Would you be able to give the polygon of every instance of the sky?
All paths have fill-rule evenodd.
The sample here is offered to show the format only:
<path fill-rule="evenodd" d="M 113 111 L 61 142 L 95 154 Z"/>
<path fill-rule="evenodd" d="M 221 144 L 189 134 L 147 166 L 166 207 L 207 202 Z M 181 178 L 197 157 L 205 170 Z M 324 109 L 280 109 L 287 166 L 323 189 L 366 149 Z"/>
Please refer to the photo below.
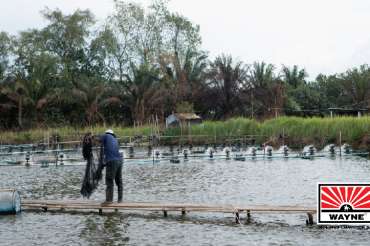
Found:
<path fill-rule="evenodd" d="M 170 9 L 185 16 L 195 23 L 200 25 L 203 42 L 202 48 L 208 51 L 211 58 L 223 53 L 230 54 L 239 60 L 249 64 L 255 61 L 264 61 L 276 65 L 278 71 L 282 64 L 289 66 L 298 65 L 309 73 L 311 79 L 320 73 L 331 74 L 344 71 L 355 66 L 370 62 L 370 32 L 368 26 L 370 22 L 370 0 L 364 0 L 204 0 L 172 0 L 169 5 Z M 99 22 L 103 23 L 105 18 L 113 11 L 113 0 L 16 0 L 5 1 L 1 4 L 0 31 L 6 31 L 13 34 L 29 28 L 41 27 L 46 24 L 39 12 L 46 7 L 53 9 L 58 8 L 67 13 L 72 13 L 76 8 L 84 9 L 88 8 L 92 11 Z M 136 0 L 144 5 L 148 4 L 151 0 Z"/>

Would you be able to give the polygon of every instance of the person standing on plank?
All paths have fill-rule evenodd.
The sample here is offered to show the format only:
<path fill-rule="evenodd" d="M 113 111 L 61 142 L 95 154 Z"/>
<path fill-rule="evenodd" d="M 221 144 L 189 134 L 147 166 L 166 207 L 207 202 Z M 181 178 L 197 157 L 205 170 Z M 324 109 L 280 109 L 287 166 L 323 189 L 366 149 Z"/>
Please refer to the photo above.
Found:
<path fill-rule="evenodd" d="M 122 202 L 123 196 L 122 168 L 122 162 L 123 162 L 121 154 L 119 152 L 119 144 L 117 139 L 112 129 L 108 129 L 105 133 L 101 138 L 101 158 L 103 158 L 102 162 L 106 165 L 106 199 L 105 203 L 112 203 L 114 194 L 114 183 L 115 181 L 118 191 L 118 203 Z"/>

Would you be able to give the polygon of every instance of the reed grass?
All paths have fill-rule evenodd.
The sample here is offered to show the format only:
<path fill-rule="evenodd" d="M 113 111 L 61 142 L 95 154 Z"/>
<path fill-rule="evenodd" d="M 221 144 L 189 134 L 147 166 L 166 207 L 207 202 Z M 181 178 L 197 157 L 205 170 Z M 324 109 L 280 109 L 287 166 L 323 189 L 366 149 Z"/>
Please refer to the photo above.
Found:
<path fill-rule="evenodd" d="M 309 143 L 322 145 L 328 143 L 339 143 L 339 134 L 341 131 L 342 137 L 342 142 L 353 143 L 357 142 L 370 134 L 370 117 L 366 116 L 361 118 L 353 117 L 313 118 L 287 117 L 281 117 L 260 122 L 252 119 L 242 118 L 235 118 L 224 121 L 204 121 L 203 124 L 188 126 L 180 128 L 174 128 L 162 129 L 162 135 L 175 139 L 179 136 L 190 139 L 196 143 L 208 143 L 214 141 L 222 141 L 240 136 L 255 135 L 256 143 L 262 143 L 265 141 L 277 141 L 283 137 L 291 144 L 296 145 Z M 54 135 L 58 135 L 62 141 L 71 141 L 80 140 L 83 135 L 87 132 L 91 132 L 94 134 L 102 134 L 107 128 L 99 125 L 94 127 L 76 129 L 71 127 L 66 127 L 43 129 L 33 129 L 25 131 L 3 131 L 0 135 L 0 142 L 3 144 L 17 144 L 41 142 L 46 138 Z M 153 130 L 151 126 L 133 127 L 112 126 L 112 128 L 118 136 L 138 136 L 136 135 L 148 136 L 152 134 Z"/>
<path fill-rule="evenodd" d="M 66 126 L 68 127 L 51 128 L 41 129 L 32 129 L 24 131 L 0 131 L 0 144 L 19 144 L 38 143 L 45 142 L 49 138 L 53 138 L 53 136 L 58 136 L 60 140 L 65 142 L 70 141 L 78 141 L 82 139 L 83 135 L 89 132 L 95 135 L 103 134 L 106 131 L 107 127 L 99 126 L 90 127 L 82 128 L 75 128 Z M 117 136 L 123 136 L 147 136 L 151 135 L 151 127 L 147 126 L 143 126 L 138 128 L 131 128 L 116 126 L 112 126 L 107 128 L 113 129 Z"/>

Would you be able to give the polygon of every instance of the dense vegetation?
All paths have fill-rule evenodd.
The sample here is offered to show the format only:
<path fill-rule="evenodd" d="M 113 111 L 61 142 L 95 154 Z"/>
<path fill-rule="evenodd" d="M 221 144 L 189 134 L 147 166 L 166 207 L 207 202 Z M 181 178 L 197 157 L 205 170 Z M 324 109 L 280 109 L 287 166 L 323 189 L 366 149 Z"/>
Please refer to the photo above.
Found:
<path fill-rule="evenodd" d="M 263 121 L 257 121 L 253 119 L 239 118 L 234 118 L 224 121 L 206 121 L 202 124 L 184 128 L 170 128 L 161 130 L 159 144 L 221 144 L 252 143 L 253 138 L 255 144 L 260 144 L 267 143 L 277 147 L 286 144 L 293 148 L 301 148 L 305 145 L 310 144 L 315 144 L 319 149 L 328 144 L 334 143 L 338 145 L 341 143 L 350 143 L 354 148 L 365 149 L 370 149 L 370 117 L 355 118 L 351 117 L 325 118 L 278 117 L 280 118 Z M 51 128 L 46 131 L 38 129 L 19 131 L 9 131 L 5 132 L 0 135 L 0 143 L 5 144 L 38 143 L 52 141 L 57 135 L 60 142 L 79 141 L 86 132 L 91 132 L 94 134 L 100 134 L 106 130 L 101 126 L 95 126 L 93 127 L 79 128 L 65 127 Z M 159 130 L 152 126 L 128 127 L 117 126 L 112 128 L 121 139 L 122 143 L 135 139 L 143 142 L 152 141 L 150 137 Z"/>
<path fill-rule="evenodd" d="M 229 55 L 223 54 L 210 61 L 208 55 L 201 47 L 200 27 L 183 16 L 169 11 L 165 2 L 156 1 L 147 9 L 137 4 L 115 0 L 115 12 L 106 19 L 105 25 L 97 25 L 90 10 L 78 10 L 68 16 L 59 10 L 46 9 L 41 12 L 47 23 L 45 27 L 23 31 L 15 36 L 0 32 L 0 112 L 1 116 L 0 129 L 19 129 L 23 128 L 68 126 L 79 127 L 108 124 L 123 125 L 143 125 L 154 119 L 162 120 L 173 111 L 184 109 L 197 112 L 206 119 L 214 120 L 240 116 L 251 118 L 268 118 L 277 114 L 285 114 L 290 115 L 315 110 L 322 113 L 329 107 L 369 107 L 370 97 L 370 69 L 366 64 L 343 73 L 326 76 L 321 74 L 314 81 L 308 81 L 307 72 L 297 66 L 285 67 L 279 72 L 274 65 L 262 62 L 246 63 L 236 60 Z"/>

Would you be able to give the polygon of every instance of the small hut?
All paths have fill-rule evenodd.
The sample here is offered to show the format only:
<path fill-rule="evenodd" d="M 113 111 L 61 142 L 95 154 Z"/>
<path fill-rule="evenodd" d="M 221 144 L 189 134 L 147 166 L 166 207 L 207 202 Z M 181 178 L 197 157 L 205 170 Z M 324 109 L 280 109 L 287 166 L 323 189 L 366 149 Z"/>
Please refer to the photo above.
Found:
<path fill-rule="evenodd" d="M 360 117 L 368 113 L 369 109 L 365 108 L 329 108 L 330 116 L 331 118 L 335 116 L 355 116 Z"/>
<path fill-rule="evenodd" d="M 166 127 L 183 127 L 196 124 L 201 124 L 202 122 L 202 118 L 194 113 L 173 113 L 166 118 Z"/>

